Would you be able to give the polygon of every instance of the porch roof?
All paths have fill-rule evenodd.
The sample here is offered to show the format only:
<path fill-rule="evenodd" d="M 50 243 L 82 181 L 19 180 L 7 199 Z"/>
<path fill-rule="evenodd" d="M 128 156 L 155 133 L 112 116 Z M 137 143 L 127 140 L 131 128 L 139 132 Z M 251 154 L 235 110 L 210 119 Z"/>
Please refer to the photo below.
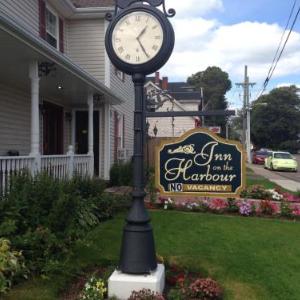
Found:
<path fill-rule="evenodd" d="M 51 46 L 45 41 L 29 31 L 3 12 L 0 12 L 0 43 L 1 47 L 0 64 L 0 77 L 1 81 L 28 91 L 30 88 L 28 73 L 29 62 L 36 60 L 40 62 L 51 62 L 55 63 L 56 71 L 45 78 L 41 78 L 40 89 L 41 96 L 46 96 L 51 97 L 65 101 L 69 104 L 81 104 L 85 101 L 88 91 L 101 95 L 102 100 L 113 105 L 123 103 L 125 101 L 95 78 L 85 71 L 66 56 Z M 63 89 L 58 89 L 58 83 L 62 85 Z"/>

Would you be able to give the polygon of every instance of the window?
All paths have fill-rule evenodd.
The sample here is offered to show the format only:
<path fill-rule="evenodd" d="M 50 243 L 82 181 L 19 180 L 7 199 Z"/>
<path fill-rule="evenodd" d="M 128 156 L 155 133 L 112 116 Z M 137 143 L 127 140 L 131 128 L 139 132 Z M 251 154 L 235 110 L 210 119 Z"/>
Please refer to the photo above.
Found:
<path fill-rule="evenodd" d="M 46 8 L 46 15 L 45 13 L 46 19 L 46 41 L 51 45 L 56 48 L 58 48 L 58 18 L 47 6 Z"/>

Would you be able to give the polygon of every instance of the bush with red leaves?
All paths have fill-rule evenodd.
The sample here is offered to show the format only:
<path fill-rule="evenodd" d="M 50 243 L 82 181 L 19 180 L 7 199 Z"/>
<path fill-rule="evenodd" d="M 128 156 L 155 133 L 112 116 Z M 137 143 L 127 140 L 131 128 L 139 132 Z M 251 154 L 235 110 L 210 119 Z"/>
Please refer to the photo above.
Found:
<path fill-rule="evenodd" d="M 213 280 L 210 278 L 201 278 L 196 280 L 192 283 L 190 285 L 185 292 L 187 299 L 194 300 L 213 300 L 222 299 L 222 295 L 223 293 L 222 289 L 217 282 Z"/>

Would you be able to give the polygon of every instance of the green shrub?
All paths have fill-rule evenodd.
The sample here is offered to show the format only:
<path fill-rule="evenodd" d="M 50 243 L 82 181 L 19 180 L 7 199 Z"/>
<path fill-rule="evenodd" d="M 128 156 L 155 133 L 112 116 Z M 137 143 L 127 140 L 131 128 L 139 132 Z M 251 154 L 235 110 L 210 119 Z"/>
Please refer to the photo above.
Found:
<path fill-rule="evenodd" d="M 0 236 L 7 238 L 11 241 L 14 248 L 22 250 L 28 266 L 31 271 L 39 273 L 53 268 L 57 261 L 65 257 L 71 244 L 82 237 L 92 228 L 100 222 L 112 217 L 115 212 L 128 206 L 128 198 L 124 197 L 117 197 L 103 193 L 105 186 L 104 182 L 97 179 L 81 178 L 77 177 L 71 180 L 59 181 L 44 174 L 40 174 L 33 178 L 28 174 L 22 174 L 12 178 L 11 191 L 0 202 Z"/>
<path fill-rule="evenodd" d="M 292 215 L 292 209 L 289 203 L 287 202 L 282 201 L 280 204 L 281 217 L 282 216 L 287 217 L 291 217 Z"/>
<path fill-rule="evenodd" d="M 25 266 L 23 257 L 21 251 L 11 251 L 11 244 L 9 240 L 0 237 L 0 295 L 8 291 L 11 286 L 16 280 L 17 278 L 22 277 L 27 277 L 27 270 Z"/>
<path fill-rule="evenodd" d="M 114 163 L 110 170 L 110 185 L 113 186 L 132 186 L 133 172 L 133 165 L 131 161 L 130 162 L 122 163 Z"/>

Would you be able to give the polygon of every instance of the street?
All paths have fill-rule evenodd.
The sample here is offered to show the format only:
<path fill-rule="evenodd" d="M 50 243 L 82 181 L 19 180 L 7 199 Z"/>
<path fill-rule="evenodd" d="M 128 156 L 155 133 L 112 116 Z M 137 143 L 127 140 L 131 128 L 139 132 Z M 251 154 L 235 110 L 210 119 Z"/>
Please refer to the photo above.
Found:
<path fill-rule="evenodd" d="M 293 180 L 297 182 L 300 182 L 300 154 L 296 154 L 298 155 L 292 155 L 295 156 L 298 163 L 298 171 L 297 173 L 293 172 L 283 171 L 274 171 L 266 170 L 266 174 L 268 174 L 268 178 L 271 179 L 278 179 L 278 176 L 282 177 L 282 179 L 288 179 Z M 253 165 L 253 166 L 264 169 L 263 168 L 265 167 L 262 165 Z"/>
<path fill-rule="evenodd" d="M 295 156 L 299 166 L 298 171 L 297 173 L 293 172 L 281 171 L 271 171 L 266 169 L 265 170 L 263 165 L 259 165 L 255 164 L 248 165 L 256 174 L 264 177 L 291 191 L 296 191 L 300 190 L 300 156 L 299 154 L 297 155 L 293 155 Z"/>

